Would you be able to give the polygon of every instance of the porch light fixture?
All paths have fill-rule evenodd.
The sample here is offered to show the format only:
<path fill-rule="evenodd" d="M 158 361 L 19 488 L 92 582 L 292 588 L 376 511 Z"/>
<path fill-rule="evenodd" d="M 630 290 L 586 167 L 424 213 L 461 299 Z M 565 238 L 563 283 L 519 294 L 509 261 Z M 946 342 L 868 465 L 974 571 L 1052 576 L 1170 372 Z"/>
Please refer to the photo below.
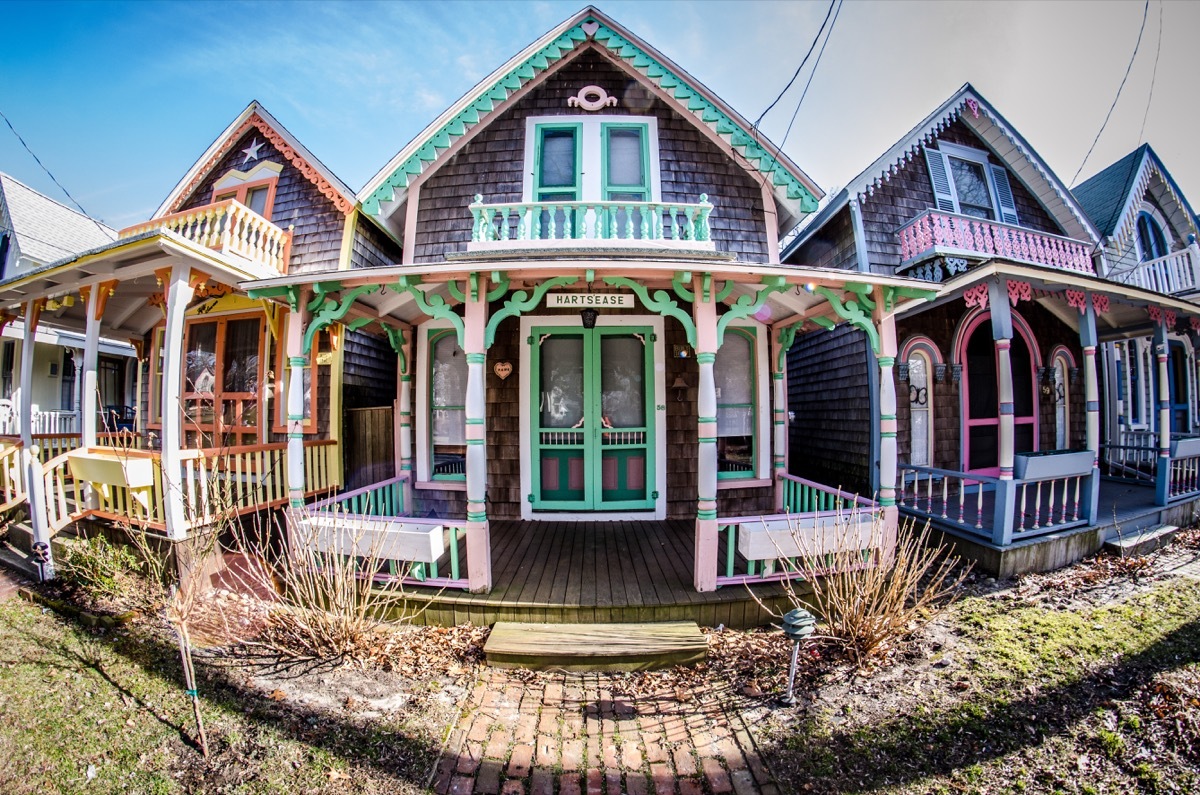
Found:
<path fill-rule="evenodd" d="M 589 307 L 581 310 L 580 313 L 582 324 L 584 329 L 594 329 L 597 321 L 599 312 L 593 308 Z"/>
<path fill-rule="evenodd" d="M 802 608 L 797 608 L 783 615 L 782 630 L 786 638 L 793 642 L 793 646 L 789 668 L 787 692 L 780 700 L 784 705 L 791 705 L 795 703 L 794 694 L 794 684 L 798 661 L 800 645 L 815 632 L 816 617 L 808 611 Z"/>

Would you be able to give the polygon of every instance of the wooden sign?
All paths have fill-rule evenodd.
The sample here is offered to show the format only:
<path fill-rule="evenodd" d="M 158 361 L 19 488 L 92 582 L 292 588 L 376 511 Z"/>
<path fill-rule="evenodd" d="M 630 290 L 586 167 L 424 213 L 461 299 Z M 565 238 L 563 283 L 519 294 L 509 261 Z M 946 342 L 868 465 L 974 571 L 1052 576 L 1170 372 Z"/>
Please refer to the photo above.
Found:
<path fill-rule="evenodd" d="M 512 373 L 514 368 L 510 361 L 499 361 L 494 364 L 493 368 L 494 374 L 502 380 L 506 380 Z"/>
<path fill-rule="evenodd" d="M 624 308 L 633 306 L 633 296 L 627 294 L 607 293 L 548 293 L 546 297 L 546 308 L 571 308 L 575 309 L 590 308 Z"/>

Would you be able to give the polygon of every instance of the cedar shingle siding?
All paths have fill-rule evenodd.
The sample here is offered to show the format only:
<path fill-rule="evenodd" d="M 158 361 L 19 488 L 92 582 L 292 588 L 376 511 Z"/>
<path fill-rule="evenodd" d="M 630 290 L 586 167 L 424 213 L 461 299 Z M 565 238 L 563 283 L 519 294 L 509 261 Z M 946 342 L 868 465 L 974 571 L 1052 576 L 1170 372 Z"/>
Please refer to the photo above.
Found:
<path fill-rule="evenodd" d="M 402 252 L 399 246 L 370 221 L 360 216 L 356 223 L 351 259 L 351 268 L 367 268 L 386 267 L 400 263 L 402 256 Z"/>
<path fill-rule="evenodd" d="M 857 270 L 858 266 L 850 208 L 846 207 L 839 212 L 795 252 L 789 258 L 789 263 L 807 267 L 830 268 L 849 270 Z"/>
<path fill-rule="evenodd" d="M 586 85 L 598 85 L 620 100 L 618 106 L 603 109 L 605 115 L 656 116 L 658 124 L 662 200 L 669 202 L 697 202 L 703 192 L 715 206 L 710 219 L 712 239 L 720 251 L 734 253 L 744 262 L 766 262 L 768 258 L 761 190 L 745 170 L 693 126 L 620 70 L 594 51 L 587 51 L 566 65 L 494 120 L 421 185 L 414 256 L 415 263 L 440 261 L 445 255 L 464 251 L 471 234 L 472 217 L 468 208 L 478 193 L 488 202 L 519 202 L 522 197 L 526 117 L 556 115 L 579 116 L 581 111 L 567 106 L 567 99 Z"/>
<path fill-rule="evenodd" d="M 264 161 L 282 164 L 271 216 L 272 223 L 286 231 L 294 226 L 289 269 L 293 274 L 337 269 L 344 226 L 344 218 L 327 197 L 284 158 L 258 130 L 250 130 L 230 150 L 182 205 L 180 209 L 189 209 L 211 203 L 214 184 L 231 169 L 245 170 Z M 245 155 L 240 151 L 248 147 L 255 137 L 262 144 L 258 161 L 244 164 Z"/>

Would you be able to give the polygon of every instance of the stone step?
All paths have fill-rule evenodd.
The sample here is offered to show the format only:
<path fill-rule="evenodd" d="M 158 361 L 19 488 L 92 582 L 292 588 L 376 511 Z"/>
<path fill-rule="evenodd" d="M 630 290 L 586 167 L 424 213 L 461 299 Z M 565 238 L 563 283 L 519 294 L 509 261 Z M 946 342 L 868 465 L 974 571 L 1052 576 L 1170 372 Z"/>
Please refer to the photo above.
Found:
<path fill-rule="evenodd" d="M 707 640 L 695 622 L 674 621 L 635 624 L 561 624 L 496 622 L 484 649 L 488 664 L 496 667 L 578 671 L 641 671 L 702 662 L 707 656 Z"/>
<path fill-rule="evenodd" d="M 1104 543 L 1104 549 L 1109 552 L 1124 557 L 1130 557 L 1144 555 L 1168 544 L 1178 533 L 1180 528 L 1173 525 L 1161 525 L 1131 532 L 1124 532 L 1119 536 L 1112 536 Z"/>

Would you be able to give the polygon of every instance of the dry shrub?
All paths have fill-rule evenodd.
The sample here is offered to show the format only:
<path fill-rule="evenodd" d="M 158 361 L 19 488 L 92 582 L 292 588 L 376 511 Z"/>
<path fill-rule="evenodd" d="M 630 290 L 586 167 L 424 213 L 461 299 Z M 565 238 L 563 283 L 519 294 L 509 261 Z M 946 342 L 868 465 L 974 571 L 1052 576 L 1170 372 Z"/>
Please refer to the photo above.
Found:
<path fill-rule="evenodd" d="M 102 599 L 120 602 L 139 592 L 142 567 L 139 557 L 134 550 L 120 544 L 112 544 L 103 535 L 89 536 L 83 535 L 75 542 L 68 545 L 58 561 L 57 574 L 66 582 L 81 589 L 95 599 Z"/>
<path fill-rule="evenodd" d="M 267 613 L 256 638 L 242 639 L 290 658 L 354 663 L 361 665 L 384 664 L 395 652 L 398 641 L 394 628 L 416 616 L 399 581 L 376 582 L 377 575 L 404 572 L 406 564 L 383 557 L 378 534 L 348 521 L 327 521 L 324 513 L 319 527 L 303 508 L 288 511 L 283 547 L 273 546 L 261 528 L 239 526 L 233 530 L 234 548 L 242 558 L 230 572 L 239 590 L 251 592 L 268 601 Z M 336 550 L 358 554 L 340 554 Z"/>
<path fill-rule="evenodd" d="M 794 523 L 791 536 L 802 553 L 798 558 L 781 558 L 781 564 L 812 586 L 810 595 L 800 596 L 790 580 L 784 584 L 793 607 L 814 608 L 824 621 L 824 636 L 843 647 L 858 668 L 892 651 L 898 643 L 920 630 L 951 605 L 971 568 L 952 555 L 945 544 L 931 546 L 929 524 L 915 532 L 911 521 L 902 521 L 893 549 L 887 550 L 887 533 L 881 517 L 869 518 L 848 510 L 815 532 L 802 532 Z"/>

